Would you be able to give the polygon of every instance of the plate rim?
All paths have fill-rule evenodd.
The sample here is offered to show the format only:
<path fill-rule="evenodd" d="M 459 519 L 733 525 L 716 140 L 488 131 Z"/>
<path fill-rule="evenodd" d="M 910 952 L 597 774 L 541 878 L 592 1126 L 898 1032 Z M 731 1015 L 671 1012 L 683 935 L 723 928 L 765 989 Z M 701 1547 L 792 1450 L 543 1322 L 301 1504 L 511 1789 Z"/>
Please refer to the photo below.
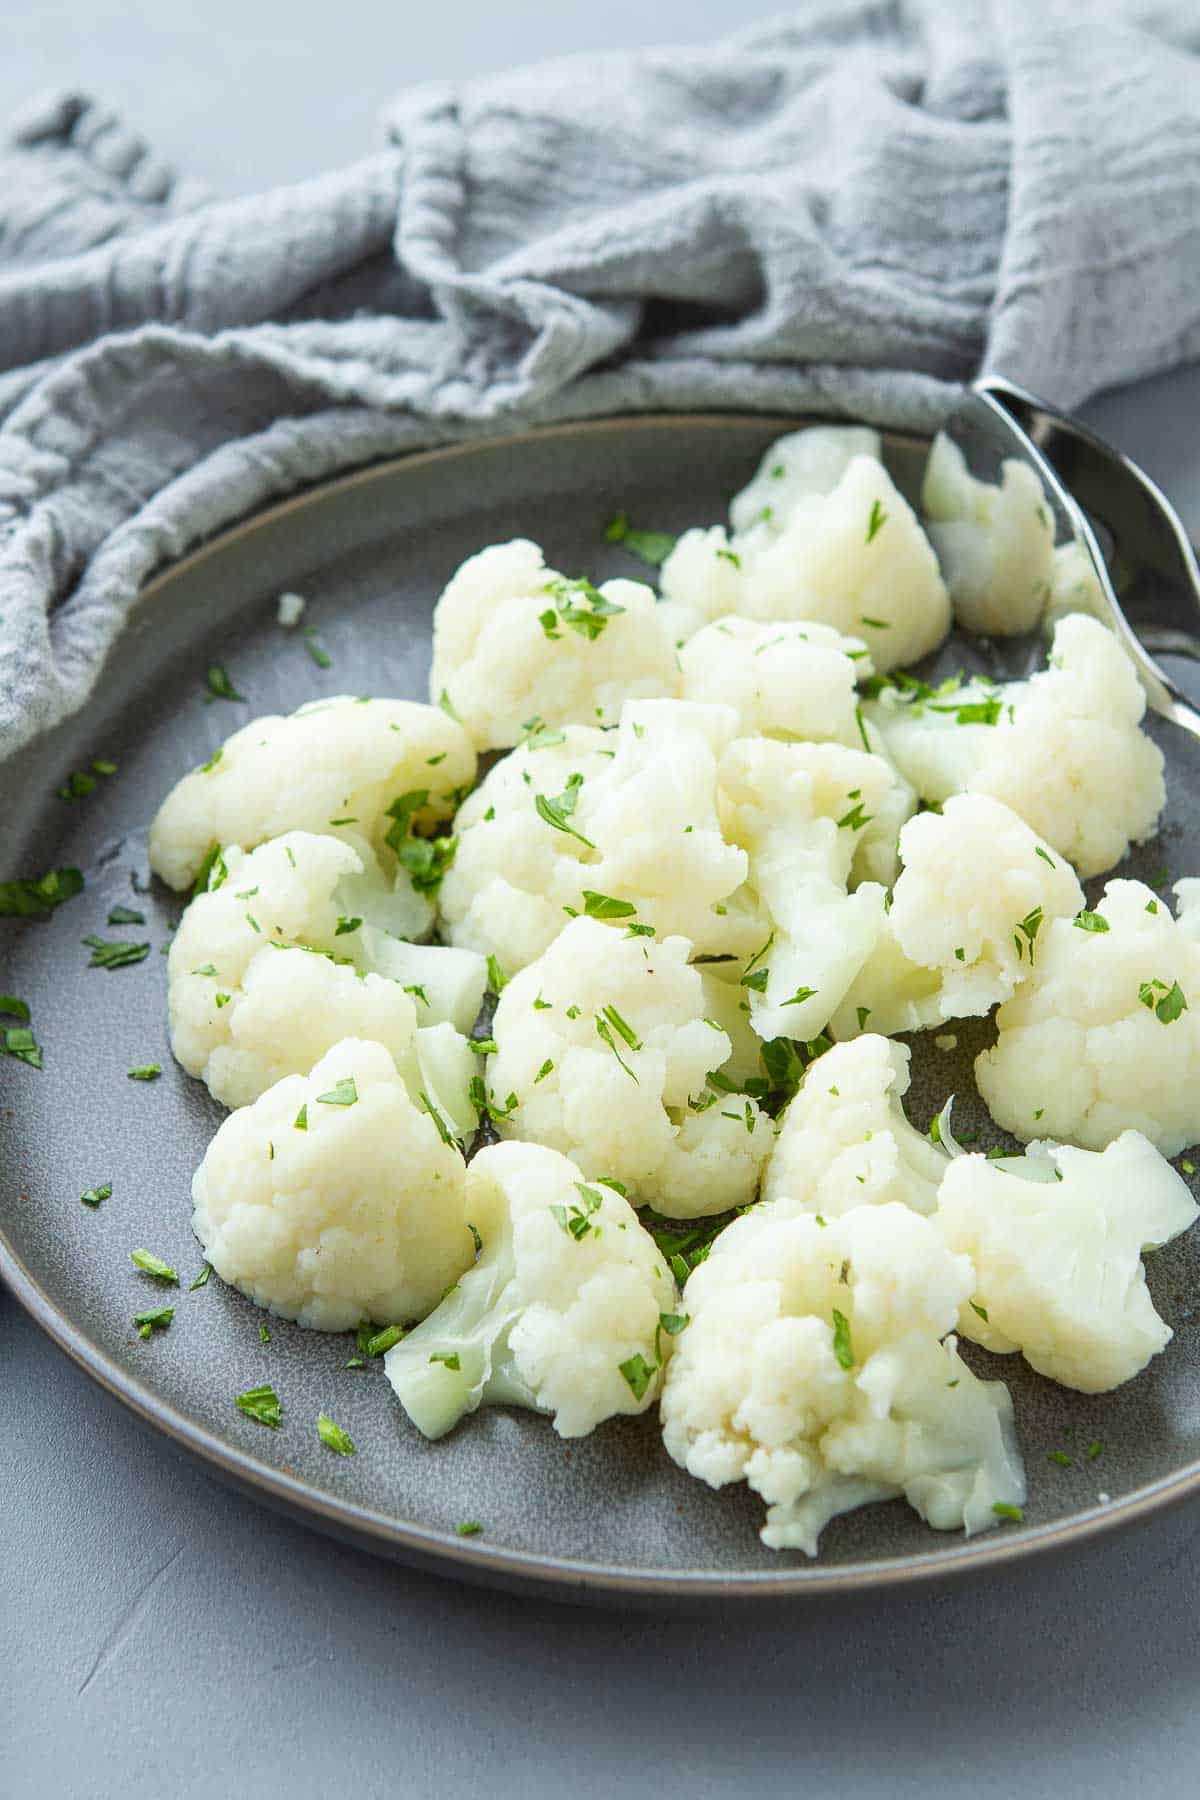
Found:
<path fill-rule="evenodd" d="M 397 1519 L 357 1502 L 328 1495 L 285 1470 L 271 1467 L 192 1419 L 135 1377 L 59 1309 L 21 1257 L 0 1219 L 0 1276 L 19 1305 L 79 1369 L 145 1423 L 245 1493 L 328 1535 L 348 1537 L 378 1555 L 411 1560 L 446 1576 L 555 1591 L 560 1598 L 789 1599 L 912 1585 L 979 1573 L 1077 1546 L 1135 1524 L 1200 1493 L 1200 1457 L 1158 1479 L 1056 1522 L 947 1541 L 943 1549 L 825 1566 L 818 1559 L 750 1572 L 645 1569 L 584 1561 L 470 1540 Z M 655 429 L 683 424 L 711 429 L 738 424 L 799 429 L 807 422 L 829 423 L 806 415 L 731 411 L 727 413 L 656 413 L 576 420 L 510 433 L 488 434 L 401 455 L 383 457 L 256 508 L 160 569 L 143 585 L 128 616 L 127 625 L 177 577 L 269 522 L 346 490 L 386 478 L 400 469 L 555 437 Z M 886 436 L 925 443 L 925 433 L 886 429 Z"/>

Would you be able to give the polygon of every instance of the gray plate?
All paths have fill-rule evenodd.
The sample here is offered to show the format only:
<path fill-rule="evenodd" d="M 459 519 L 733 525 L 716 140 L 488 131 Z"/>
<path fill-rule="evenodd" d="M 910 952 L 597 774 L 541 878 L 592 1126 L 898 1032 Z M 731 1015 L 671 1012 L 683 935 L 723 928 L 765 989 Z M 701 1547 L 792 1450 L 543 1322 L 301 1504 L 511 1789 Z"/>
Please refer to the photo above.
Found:
<path fill-rule="evenodd" d="M 662 1452 L 653 1418 L 613 1422 L 571 1446 L 533 1415 L 486 1410 L 439 1444 L 427 1444 L 403 1418 L 378 1364 L 357 1373 L 341 1369 L 353 1343 L 272 1321 L 270 1345 L 259 1343 L 260 1312 L 216 1278 L 194 1294 L 185 1286 L 202 1261 L 190 1228 L 189 1180 L 222 1113 L 171 1061 L 166 1037 L 164 941 L 180 903 L 146 875 L 146 823 L 168 787 L 254 712 L 287 711 L 321 694 L 356 692 L 425 697 L 432 602 L 462 557 L 486 543 L 522 534 L 539 539 L 554 565 L 600 577 L 645 572 L 604 538 L 604 523 L 622 506 L 641 524 L 674 531 L 719 516 L 769 440 L 796 421 L 692 418 L 592 423 L 414 457 L 337 481 L 251 519 L 150 585 L 88 708 L 0 772 L 5 876 L 74 863 L 86 873 L 86 891 L 44 923 L 0 921 L 0 989 L 26 998 L 46 1057 L 42 1073 L 0 1057 L 0 1273 L 48 1333 L 104 1386 L 216 1470 L 267 1502 L 382 1552 L 483 1580 L 603 1595 L 785 1596 L 932 1576 L 1058 1545 L 1200 1489 L 1200 1344 L 1190 1302 L 1197 1289 L 1197 1246 L 1185 1241 L 1151 1259 L 1150 1288 L 1178 1337 L 1167 1354 L 1115 1396 L 1090 1398 L 1053 1387 L 1019 1363 L 969 1351 L 977 1368 L 1010 1381 L 1032 1484 L 1025 1528 L 1004 1527 L 970 1543 L 931 1532 L 901 1503 L 867 1508 L 828 1527 L 819 1561 L 766 1551 L 756 1538 L 763 1506 L 741 1487 L 715 1494 L 681 1474 Z M 1179 838 L 1192 839 L 1200 746 L 1166 732 L 1172 804 L 1171 841 L 1143 847 L 1130 870 L 1188 872 Z M 954 1056 L 917 1040 L 912 1115 L 923 1125 L 951 1089 L 970 1092 L 969 1062 L 990 1028 L 960 1027 Z M 112 973 L 89 969 L 81 942 L 118 902 L 144 909 L 154 948 L 144 964 Z M 333 665 L 322 671 L 274 619 L 274 598 L 285 588 L 302 592 Z M 236 1393 L 269 1380 L 283 1397 L 285 1426 L 271 1433 L 234 1409 Z M 96 755 L 114 758 L 121 771 L 76 805 L 53 797 L 61 781 Z M 224 661 L 251 704 L 205 703 L 203 671 L 212 658 Z M 892 473 L 912 494 L 926 446 L 898 435 L 886 441 Z M 142 1245 L 180 1268 L 184 1287 L 167 1294 L 128 1262 Z M 354 1436 L 359 1455 L 342 1461 L 318 1444 L 314 1420 L 323 1408 Z M 130 1325 L 134 1312 L 175 1299 L 174 1327 L 143 1344 Z M 111 1179 L 114 1195 L 97 1213 L 79 1204 L 80 1191 Z M 955 1123 L 997 1140 L 981 1109 L 963 1104 Z M 165 1075 L 151 1086 L 128 1081 L 128 1067 L 159 1061 Z M 454 1528 L 467 1518 L 484 1522 L 483 1536 L 463 1540 Z M 1077 1458 L 1069 1470 L 1046 1461 L 1057 1448 Z M 1091 1439 L 1106 1444 L 1098 1462 L 1080 1460 Z M 1030 655 L 1021 645 L 1004 653 L 1012 671 Z"/>

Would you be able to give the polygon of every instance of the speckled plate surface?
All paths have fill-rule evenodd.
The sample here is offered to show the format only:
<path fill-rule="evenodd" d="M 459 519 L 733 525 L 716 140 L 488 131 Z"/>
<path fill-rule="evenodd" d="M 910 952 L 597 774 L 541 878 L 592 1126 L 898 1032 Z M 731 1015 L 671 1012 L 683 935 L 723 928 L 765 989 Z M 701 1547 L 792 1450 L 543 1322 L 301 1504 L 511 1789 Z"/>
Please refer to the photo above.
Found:
<path fill-rule="evenodd" d="M 818 1561 L 766 1551 L 756 1537 L 763 1505 L 742 1487 L 715 1494 L 678 1471 L 662 1451 L 653 1417 L 611 1422 L 578 1444 L 564 1444 L 540 1417 L 484 1410 L 439 1444 L 427 1444 L 403 1417 L 378 1363 L 360 1372 L 341 1368 L 354 1344 L 271 1320 L 271 1344 L 259 1343 L 259 1311 L 217 1279 L 188 1292 L 202 1257 L 190 1229 L 190 1179 L 222 1111 L 170 1061 L 165 1018 L 165 941 L 180 901 L 147 877 L 146 824 L 168 787 L 249 717 L 344 691 L 425 698 L 433 600 L 461 559 L 486 543 L 524 534 L 543 542 L 550 563 L 599 578 L 645 571 L 604 537 L 604 523 L 623 507 L 642 525 L 671 531 L 719 517 L 771 438 L 796 421 L 690 418 L 591 423 L 413 457 L 334 482 L 252 519 L 157 579 L 147 591 L 87 710 L 0 771 L 3 877 L 73 864 L 85 872 L 86 890 L 44 922 L 0 921 L 0 988 L 30 1003 L 45 1069 L 0 1057 L 0 1273 L 49 1334 L 100 1382 L 215 1471 L 275 1505 L 382 1552 L 467 1576 L 588 1596 L 769 1597 L 859 1587 L 980 1567 L 1086 1535 L 1200 1489 L 1200 1328 L 1193 1322 L 1200 1248 L 1194 1235 L 1149 1259 L 1151 1292 L 1177 1338 L 1147 1372 L 1112 1397 L 1083 1397 L 1052 1386 L 1016 1360 L 967 1350 L 976 1368 L 1010 1382 L 1032 1489 L 1024 1527 L 1003 1527 L 971 1542 L 932 1532 L 901 1502 L 864 1509 L 828 1527 Z M 1154 726 L 1168 757 L 1170 826 L 1121 872 L 1195 872 L 1200 746 Z M 959 1029 L 955 1054 L 916 1039 L 910 1113 L 923 1126 L 951 1089 L 970 1093 L 970 1061 L 991 1030 L 983 1021 Z M 143 964 L 111 972 L 89 968 L 82 942 L 118 903 L 146 912 L 153 949 Z M 332 666 L 322 670 L 275 620 L 275 598 L 285 588 L 302 592 Z M 236 1411 L 234 1395 L 266 1381 L 282 1396 L 285 1424 L 274 1433 Z M 74 805 L 54 797 L 64 778 L 96 756 L 117 761 L 120 771 Z M 886 440 L 890 470 L 912 495 L 926 446 L 896 435 Z M 202 677 L 211 659 L 224 661 L 249 704 L 206 703 Z M 183 1287 L 167 1294 L 128 1261 L 141 1245 L 180 1268 Z M 319 1445 L 314 1420 L 323 1408 L 353 1435 L 359 1454 L 341 1460 Z M 173 1328 L 140 1342 L 133 1313 L 174 1300 Z M 955 1125 L 998 1141 L 980 1106 L 959 1102 Z M 165 1074 L 151 1085 L 129 1081 L 128 1068 L 158 1061 Z M 80 1193 L 108 1181 L 113 1197 L 93 1212 Z M 481 1520 L 483 1534 L 463 1540 L 455 1527 Z M 1106 1446 L 1097 1462 L 1081 1457 L 1094 1438 Z M 1046 1460 L 1053 1449 L 1073 1457 L 1069 1470 Z"/>

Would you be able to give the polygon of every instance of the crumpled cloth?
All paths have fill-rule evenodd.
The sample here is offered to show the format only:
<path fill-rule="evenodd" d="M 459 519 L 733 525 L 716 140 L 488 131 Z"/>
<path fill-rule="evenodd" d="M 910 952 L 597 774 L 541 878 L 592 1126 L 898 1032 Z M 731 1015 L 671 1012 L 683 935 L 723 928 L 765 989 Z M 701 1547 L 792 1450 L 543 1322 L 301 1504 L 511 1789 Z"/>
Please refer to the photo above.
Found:
<path fill-rule="evenodd" d="M 573 417 L 663 409 L 787 410 L 932 429 L 981 368 L 1004 373 L 1061 405 L 1200 354 L 1200 16 L 1195 5 L 1107 0 L 808 0 L 786 15 L 708 48 L 591 55 L 401 97 L 385 120 L 385 148 L 346 169 L 264 196 L 223 202 L 171 173 L 122 122 L 90 97 L 61 93 L 32 107 L 0 150 L 0 758 L 83 704 L 142 584 L 157 568 L 260 504 L 359 463 L 441 442 Z"/>

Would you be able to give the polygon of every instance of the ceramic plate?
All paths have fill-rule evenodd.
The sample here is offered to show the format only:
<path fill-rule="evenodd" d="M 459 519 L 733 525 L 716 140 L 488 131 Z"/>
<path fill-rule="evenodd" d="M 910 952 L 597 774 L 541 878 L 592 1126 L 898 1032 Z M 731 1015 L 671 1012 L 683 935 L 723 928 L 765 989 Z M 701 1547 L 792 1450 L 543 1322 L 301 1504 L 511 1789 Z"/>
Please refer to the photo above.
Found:
<path fill-rule="evenodd" d="M 1191 1310 L 1198 1286 L 1196 1235 L 1150 1258 L 1150 1288 L 1177 1339 L 1146 1373 L 1112 1397 L 1084 1397 L 1043 1382 L 1020 1362 L 967 1351 L 976 1367 L 1011 1383 L 1032 1488 L 1024 1527 L 1003 1527 L 971 1542 L 930 1531 L 902 1502 L 870 1507 L 830 1525 L 816 1562 L 760 1545 L 761 1502 L 740 1486 L 716 1494 L 682 1474 L 663 1453 L 653 1416 L 611 1422 L 580 1442 L 563 1443 L 544 1419 L 508 1410 L 483 1410 L 443 1442 L 427 1444 L 404 1419 L 378 1362 L 362 1372 L 343 1369 L 353 1342 L 271 1320 L 269 1346 L 259 1342 L 260 1312 L 217 1279 L 189 1292 L 202 1258 L 190 1229 L 189 1182 L 222 1113 L 171 1061 L 166 1035 L 164 946 L 180 902 L 147 876 L 146 825 L 169 786 L 254 713 L 287 712 L 311 698 L 349 692 L 425 698 L 433 601 L 462 558 L 487 543 L 525 534 L 543 543 L 550 563 L 597 578 L 646 572 L 603 534 L 606 521 L 622 507 L 641 525 L 669 531 L 719 518 L 769 441 L 796 422 L 728 417 L 589 423 L 412 457 L 343 478 L 251 519 L 152 582 L 86 710 L 0 771 L 4 877 L 72 864 L 85 872 L 86 890 L 44 922 L 0 921 L 0 989 L 28 1000 L 46 1063 L 42 1071 L 0 1057 L 0 1274 L 66 1352 L 143 1417 L 260 1499 L 387 1554 L 481 1579 L 605 1595 L 777 1596 L 917 1578 L 991 1563 L 1077 1538 L 1200 1487 L 1200 1341 Z M 1132 873 L 1191 872 L 1200 747 L 1155 726 L 1169 760 L 1172 824 L 1129 862 Z M 970 1091 L 970 1061 L 990 1029 L 980 1022 L 959 1029 L 955 1055 L 916 1039 L 911 1114 L 923 1126 L 950 1090 Z M 143 964 L 110 972 L 89 967 L 83 937 L 101 932 L 114 904 L 145 911 L 153 949 Z M 284 1428 L 271 1432 L 236 1410 L 234 1395 L 267 1381 L 283 1398 Z M 901 486 L 914 493 L 926 445 L 894 434 L 886 458 Z M 168 1297 L 128 1261 L 143 1245 L 181 1270 L 182 1288 Z M 85 798 L 66 804 L 55 790 L 97 756 L 120 765 Z M 305 594 L 314 639 L 279 628 L 274 603 L 283 589 Z M 314 1421 L 323 1408 L 353 1435 L 359 1454 L 341 1460 L 319 1444 Z M 224 663 L 249 704 L 205 700 L 204 672 L 212 659 Z M 141 1342 L 132 1315 L 171 1298 L 178 1308 L 172 1328 Z M 955 1125 L 997 1140 L 981 1109 L 959 1105 Z M 130 1067 L 159 1062 L 165 1073 L 151 1085 L 128 1080 Z M 93 1211 L 78 1196 L 107 1181 L 113 1196 Z M 479 1537 L 458 1536 L 463 1520 L 483 1522 Z M 331 666 L 319 667 L 307 643 L 324 645 Z M 1106 1446 L 1098 1461 L 1081 1459 L 1094 1438 Z M 1057 1449 L 1073 1458 L 1069 1470 L 1047 1460 Z"/>

